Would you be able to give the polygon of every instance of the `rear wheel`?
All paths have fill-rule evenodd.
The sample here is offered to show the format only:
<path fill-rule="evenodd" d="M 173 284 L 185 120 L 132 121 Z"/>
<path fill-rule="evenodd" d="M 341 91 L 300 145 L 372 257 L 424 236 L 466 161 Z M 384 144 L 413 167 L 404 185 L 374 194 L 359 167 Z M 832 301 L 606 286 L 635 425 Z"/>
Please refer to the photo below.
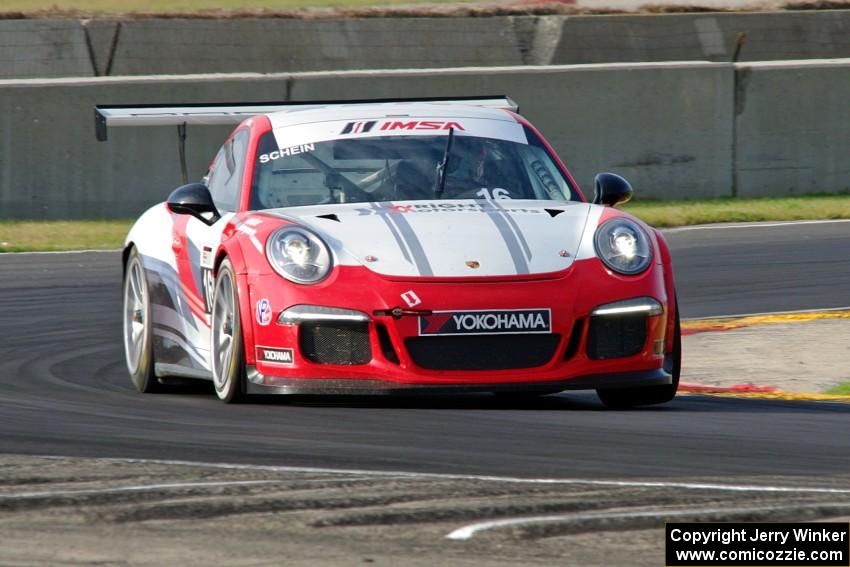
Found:
<path fill-rule="evenodd" d="M 225 259 L 220 266 L 217 274 L 213 298 L 211 324 L 211 345 L 210 352 L 214 386 L 219 399 L 227 403 L 242 401 L 244 397 L 245 367 L 243 342 L 235 275 L 229 260 Z"/>
<path fill-rule="evenodd" d="M 161 390 L 162 386 L 154 374 L 151 310 L 147 282 L 141 258 L 134 247 L 130 252 L 126 265 L 124 278 L 123 333 L 126 363 L 132 382 L 140 392 L 147 393 Z"/>
<path fill-rule="evenodd" d="M 610 389 L 598 389 L 597 394 L 603 404 L 610 408 L 617 409 L 625 409 L 638 406 L 653 405 L 668 402 L 674 398 L 678 389 L 681 370 L 681 337 L 679 313 L 677 304 L 675 315 L 673 350 L 665 356 L 665 368 L 672 376 L 672 383 L 667 385 Z"/>

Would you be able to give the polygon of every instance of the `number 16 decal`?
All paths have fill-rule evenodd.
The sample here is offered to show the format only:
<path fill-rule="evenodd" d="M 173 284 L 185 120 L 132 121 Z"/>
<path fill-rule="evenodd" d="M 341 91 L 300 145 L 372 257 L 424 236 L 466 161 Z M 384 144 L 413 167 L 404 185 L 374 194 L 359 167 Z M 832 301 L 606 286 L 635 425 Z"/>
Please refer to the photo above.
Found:
<path fill-rule="evenodd" d="M 475 194 L 487 200 L 502 200 L 511 199 L 510 195 L 508 190 L 503 188 L 494 188 L 491 190 L 482 186 L 481 190 Z"/>

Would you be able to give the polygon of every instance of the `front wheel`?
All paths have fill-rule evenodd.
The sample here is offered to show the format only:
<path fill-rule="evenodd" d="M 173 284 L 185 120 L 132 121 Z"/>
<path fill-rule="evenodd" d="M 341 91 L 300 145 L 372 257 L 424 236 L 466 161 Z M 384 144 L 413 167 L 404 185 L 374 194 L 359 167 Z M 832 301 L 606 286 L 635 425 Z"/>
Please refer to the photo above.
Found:
<path fill-rule="evenodd" d="M 597 395 L 605 406 L 615 409 L 626 409 L 639 406 L 652 405 L 668 402 L 674 398 L 678 389 L 681 370 L 681 340 L 680 321 L 677 302 L 675 315 L 673 351 L 665 356 L 665 368 L 672 376 L 672 383 L 667 385 L 610 389 L 597 389 Z"/>
<path fill-rule="evenodd" d="M 123 334 L 126 363 L 132 382 L 140 392 L 145 393 L 160 391 L 162 386 L 154 374 L 151 310 L 148 287 L 144 267 L 140 256 L 134 247 L 128 257 L 124 276 L 123 295 Z"/>
<path fill-rule="evenodd" d="M 211 345 L 210 352 L 214 386 L 219 399 L 226 403 L 238 402 L 244 399 L 245 366 L 244 351 L 238 298 L 235 275 L 229 260 L 225 259 L 219 267 L 214 289 L 211 319 Z"/>

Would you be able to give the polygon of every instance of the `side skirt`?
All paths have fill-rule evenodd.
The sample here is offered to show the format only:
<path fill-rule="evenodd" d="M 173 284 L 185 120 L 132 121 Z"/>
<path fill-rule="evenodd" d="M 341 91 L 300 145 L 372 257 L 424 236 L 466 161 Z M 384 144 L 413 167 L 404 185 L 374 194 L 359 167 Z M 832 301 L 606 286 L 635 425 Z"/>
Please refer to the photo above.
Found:
<path fill-rule="evenodd" d="M 197 379 L 203 379 L 212 381 L 213 377 L 210 371 L 199 369 L 186 367 L 181 365 L 162 363 L 156 363 L 154 367 L 155 374 L 158 378 L 169 377 L 181 377 Z"/>

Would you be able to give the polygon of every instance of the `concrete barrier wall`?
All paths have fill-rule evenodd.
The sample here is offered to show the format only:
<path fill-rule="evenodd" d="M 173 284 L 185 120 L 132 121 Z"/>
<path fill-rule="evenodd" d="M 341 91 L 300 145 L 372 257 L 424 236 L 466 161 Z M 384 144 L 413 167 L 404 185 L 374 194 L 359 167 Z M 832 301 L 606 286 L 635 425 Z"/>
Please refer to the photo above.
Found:
<path fill-rule="evenodd" d="M 736 194 L 743 197 L 850 191 L 850 77 L 850 60 L 836 60 L 811 64 L 807 62 L 785 62 L 745 64 L 737 66 L 736 140 L 734 165 Z"/>
<path fill-rule="evenodd" d="M 222 22 L 205 20 L 146 20 L 123 23 L 115 56 L 113 75 L 162 73 L 235 72 L 247 71 L 270 72 L 318 71 L 327 70 L 455 67 L 475 65 L 497 66 L 522 64 L 510 21 L 504 18 L 425 18 L 403 19 L 301 20 L 242 19 Z"/>
<path fill-rule="evenodd" d="M 16 77 L 20 78 L 84 76 L 93 76 L 94 72 L 86 45 L 84 29 L 80 21 L 70 20 L 47 21 L 37 20 L 0 20 L 0 79 Z"/>
<path fill-rule="evenodd" d="M 97 104 L 290 100 L 424 96 L 447 96 L 506 93 L 520 101 L 523 112 L 544 132 L 584 187 L 591 187 L 593 175 L 602 170 L 615 170 L 631 178 L 641 196 L 661 198 L 728 195 L 732 177 L 729 169 L 733 116 L 732 90 L 733 72 L 727 64 L 681 63 L 664 65 L 604 65 L 577 67 L 546 67 L 474 68 L 432 71 L 310 73 L 287 75 L 239 75 L 37 81 L 0 81 L 0 218 L 69 218 L 133 216 L 162 199 L 180 182 L 176 131 L 167 127 L 113 129 L 106 144 L 94 140 L 93 107 Z M 199 178 L 230 129 L 226 128 L 189 127 L 188 154 L 190 177 Z"/>
<path fill-rule="evenodd" d="M 587 194 L 592 193 L 592 177 L 601 170 L 624 174 L 634 184 L 639 198 L 679 198 L 770 195 L 848 191 L 846 158 L 850 141 L 850 111 L 846 103 L 850 86 L 850 60 L 785 63 L 729 64 L 699 62 L 687 63 L 443 69 L 439 70 L 334 72 L 266 75 L 254 74 L 159 77 L 0 81 L 0 218 L 85 218 L 133 216 L 162 199 L 180 182 L 177 133 L 170 127 L 112 129 L 108 143 L 95 141 L 92 108 L 97 104 L 293 100 L 509 94 L 521 103 L 522 111 L 553 144 Z M 199 179 L 230 128 L 190 127 L 188 143 L 189 174 L 192 179 Z"/>
<path fill-rule="evenodd" d="M 733 101 L 733 72 L 729 64 L 689 63 L 500 68 L 496 69 L 443 70 L 438 73 L 389 72 L 379 77 L 369 74 L 303 74 L 295 77 L 291 93 L 294 99 L 325 99 L 343 84 L 347 98 L 441 96 L 507 93 L 520 103 L 522 113 L 537 126 L 555 148 L 585 191 L 591 193 L 593 177 L 600 171 L 615 170 L 633 181 L 639 194 L 655 198 L 706 197 L 730 194 L 731 174 L 728 166 L 731 156 Z"/>
<path fill-rule="evenodd" d="M 468 18 L 366 18 L 305 20 L 276 18 L 197 19 L 73 20 L 0 20 L 0 79 L 38 77 L 223 73 L 237 72 L 290 73 L 305 71 L 532 65 L 701 60 L 717 62 L 731 62 L 739 33 L 747 34 L 739 56 L 741 61 L 850 57 L 850 10 L 761 13 L 705 13 L 658 15 L 564 16 L 503 16 Z"/>
<path fill-rule="evenodd" d="M 109 141 L 105 143 L 95 141 L 93 111 L 95 104 L 121 103 L 196 102 L 231 100 L 276 100 L 286 98 L 287 78 L 251 78 L 221 76 L 205 78 L 102 79 L 0 82 L 0 218 L 86 218 L 134 216 L 165 197 L 180 181 L 177 135 L 173 128 L 116 129 L 109 132 Z M 191 178 L 200 179 L 214 154 L 231 129 L 226 127 L 189 127 L 187 151 Z"/>
<path fill-rule="evenodd" d="M 563 17 L 560 36 L 548 63 L 593 63 L 610 61 L 633 62 L 650 61 L 705 60 L 719 62 L 732 62 L 739 34 L 745 33 L 738 61 L 758 61 L 821 58 L 850 58 L 850 10 L 836 11 L 779 12 L 771 13 L 715 13 L 617 16 Z"/>

